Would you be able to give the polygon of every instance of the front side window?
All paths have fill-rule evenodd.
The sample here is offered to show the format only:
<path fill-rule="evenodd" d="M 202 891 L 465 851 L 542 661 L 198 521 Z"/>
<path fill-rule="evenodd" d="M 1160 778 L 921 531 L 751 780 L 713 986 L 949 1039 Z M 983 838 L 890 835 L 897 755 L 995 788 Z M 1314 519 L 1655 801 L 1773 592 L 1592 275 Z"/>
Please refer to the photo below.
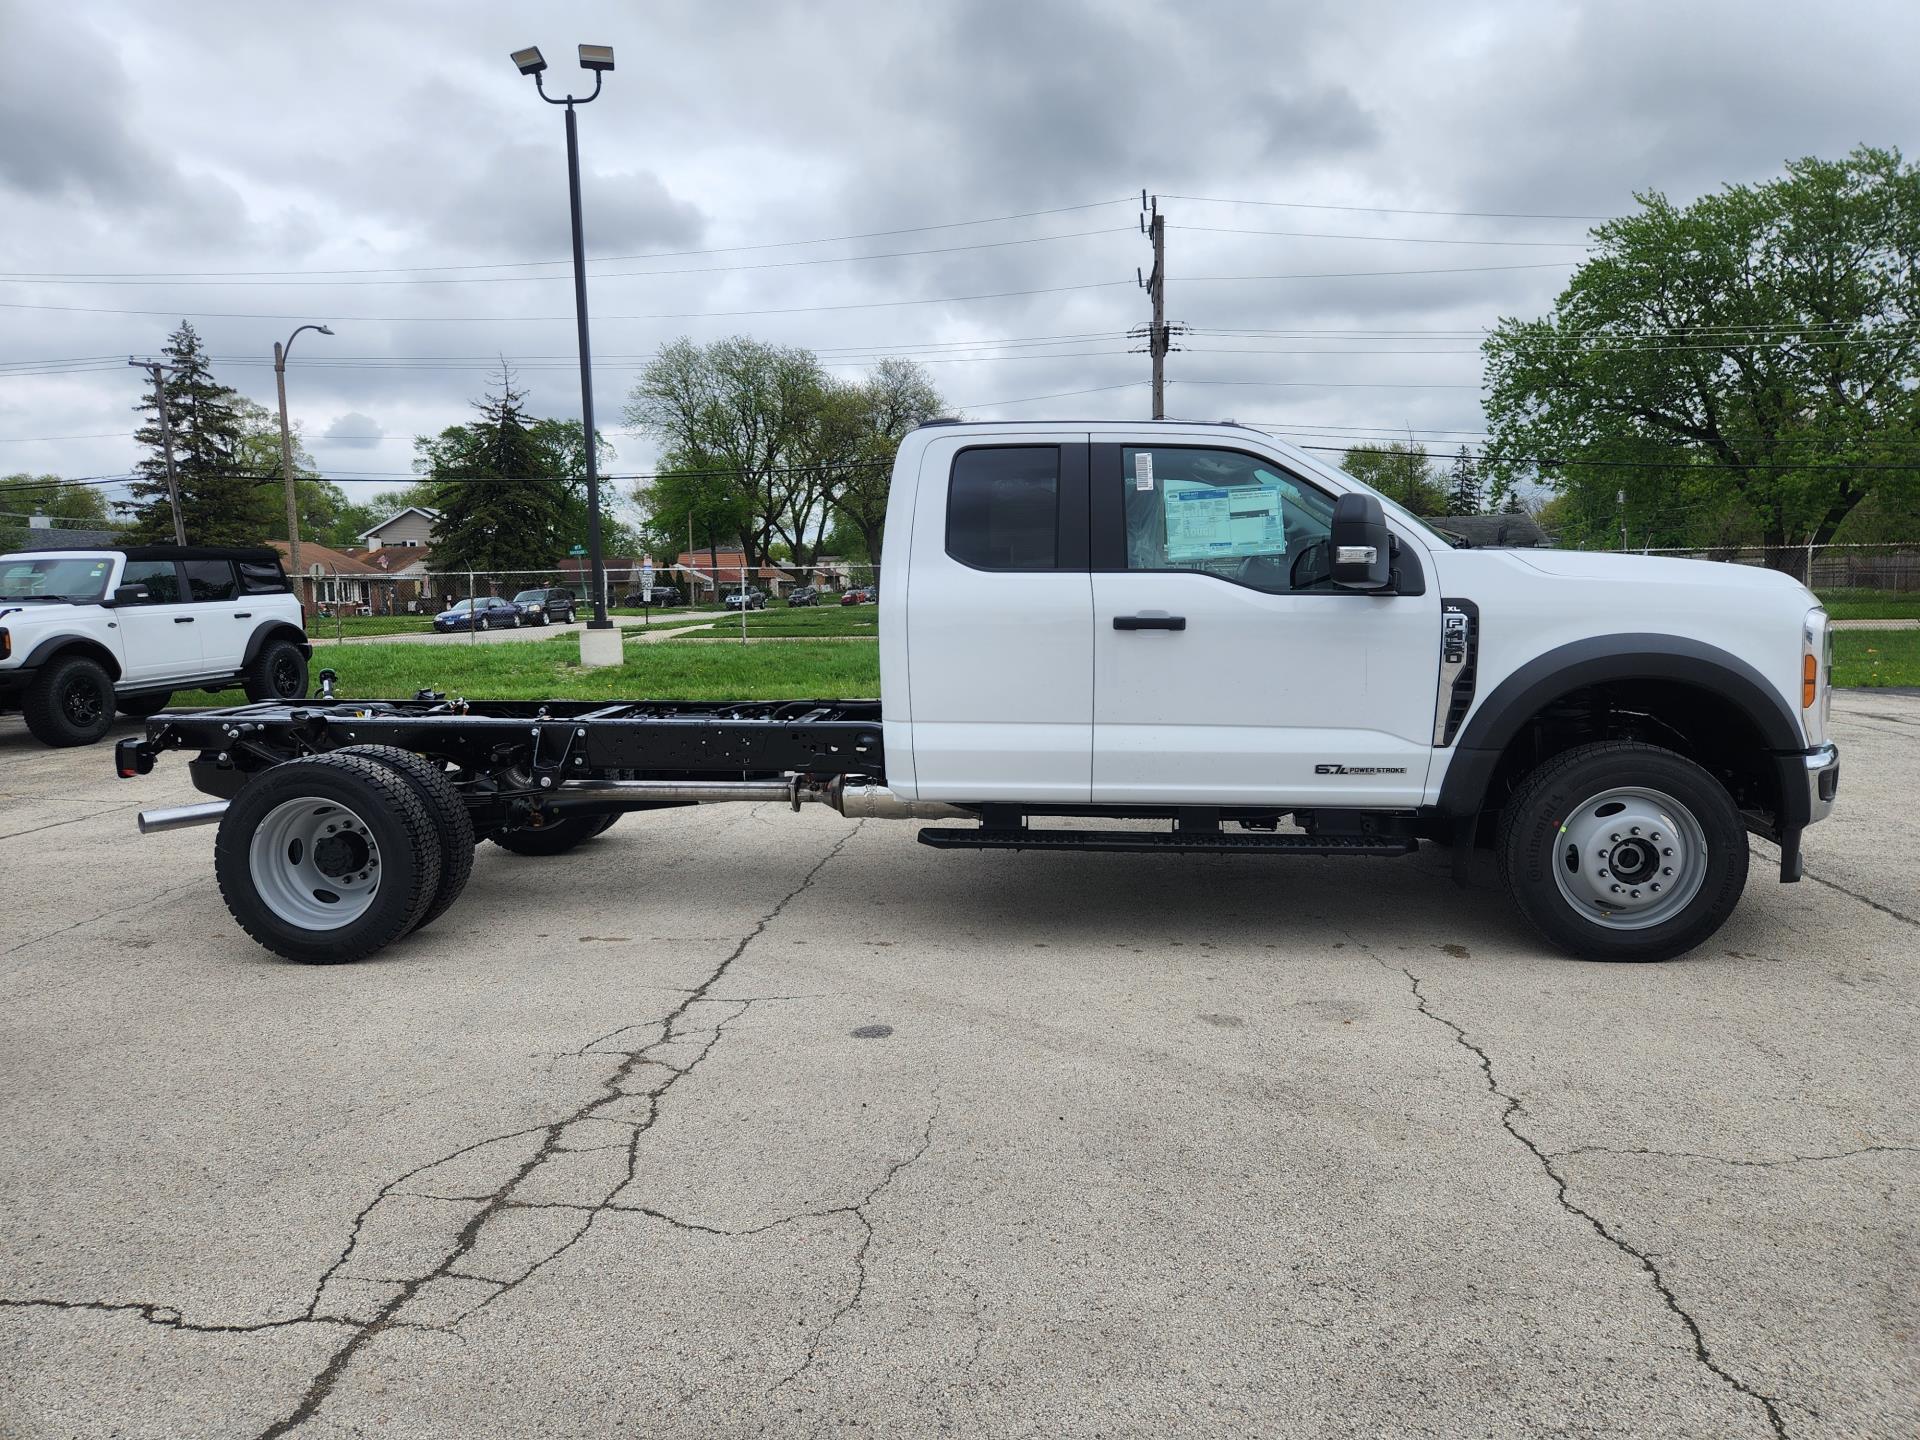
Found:
<path fill-rule="evenodd" d="M 1057 446 L 979 447 L 963 450 L 954 460 L 948 497 L 946 551 L 951 557 L 974 568 L 999 571 L 1048 571 L 1058 567 L 1060 454 Z"/>
<path fill-rule="evenodd" d="M 233 565 L 230 561 L 198 560 L 185 562 L 189 595 L 193 601 L 224 601 L 236 598 L 237 588 Z"/>
<path fill-rule="evenodd" d="M 1239 452 L 1195 447 L 1123 447 L 1121 452 L 1127 563 L 1128 570 L 1198 571 L 1275 594 L 1331 588 L 1326 560 L 1334 499 L 1264 459 Z"/>
<path fill-rule="evenodd" d="M 177 603 L 182 599 L 176 566 L 173 561 L 135 561 L 127 562 L 120 585 L 144 585 L 149 593 L 148 603 L 159 604 Z"/>

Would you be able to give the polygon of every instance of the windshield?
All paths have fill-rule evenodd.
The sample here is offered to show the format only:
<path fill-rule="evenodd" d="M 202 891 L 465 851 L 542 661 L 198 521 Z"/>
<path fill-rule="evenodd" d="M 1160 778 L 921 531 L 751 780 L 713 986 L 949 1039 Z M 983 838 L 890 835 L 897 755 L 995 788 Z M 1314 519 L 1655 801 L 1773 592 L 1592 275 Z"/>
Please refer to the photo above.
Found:
<path fill-rule="evenodd" d="M 1435 544 L 1451 548 L 1464 548 L 1466 543 L 1461 537 L 1441 532 L 1436 526 L 1416 515 L 1404 506 L 1337 466 L 1321 462 L 1327 468 L 1358 489 L 1379 499 L 1386 513 L 1421 533 Z"/>
<path fill-rule="evenodd" d="M 456 601 L 449 609 L 449 613 L 464 613 L 470 611 L 476 603 L 471 599 Z"/>
<path fill-rule="evenodd" d="M 113 562 L 107 557 L 28 557 L 0 557 L 0 601 L 66 601 L 80 603 L 96 602 L 103 598 Z"/>
<path fill-rule="evenodd" d="M 513 597 L 514 603 L 528 603 L 542 600 L 546 592 L 541 590 L 527 590 L 517 594 Z"/>

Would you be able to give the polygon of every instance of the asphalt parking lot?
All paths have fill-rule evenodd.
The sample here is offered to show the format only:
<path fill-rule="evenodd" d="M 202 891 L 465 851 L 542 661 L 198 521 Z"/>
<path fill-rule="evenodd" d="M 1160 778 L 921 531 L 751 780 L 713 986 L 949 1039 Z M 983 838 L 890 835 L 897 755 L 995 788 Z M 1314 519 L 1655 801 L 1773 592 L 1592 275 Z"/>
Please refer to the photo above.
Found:
<path fill-rule="evenodd" d="M 228 920 L 211 879 L 210 829 L 136 838 L 133 810 L 194 799 L 177 756 L 138 784 L 112 778 L 110 747 L 50 753 L 0 719 L 0 858 L 9 918 L 0 939 L 0 1433 L 10 1436 L 980 1435 L 1912 1436 L 1920 1425 L 1920 813 L 1920 698 L 1843 693 L 1834 710 L 1845 766 L 1839 811 L 1807 838 L 1808 883 L 1780 887 L 1759 844 L 1744 905 L 1710 947 L 1666 966 L 1606 967 L 1543 954 L 1493 889 L 1456 890 L 1437 855 L 1399 864 L 1208 857 L 943 855 L 913 843 L 911 826 L 734 806 L 632 817 L 567 860 L 520 859 L 485 844 L 466 898 L 428 931 L 359 966 L 303 969 L 256 950 Z"/>

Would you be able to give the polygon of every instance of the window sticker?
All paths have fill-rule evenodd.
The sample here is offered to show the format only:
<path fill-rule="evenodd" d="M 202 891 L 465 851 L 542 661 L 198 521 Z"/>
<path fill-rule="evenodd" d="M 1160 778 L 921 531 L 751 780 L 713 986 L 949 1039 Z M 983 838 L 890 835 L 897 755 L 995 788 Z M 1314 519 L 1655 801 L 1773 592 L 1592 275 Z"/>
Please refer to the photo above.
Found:
<path fill-rule="evenodd" d="M 1150 451 L 1135 451 L 1134 459 L 1136 491 L 1146 492 L 1154 490 L 1154 480 L 1153 457 Z"/>
<path fill-rule="evenodd" d="M 1266 554 L 1284 554 L 1286 549 L 1281 492 L 1279 485 L 1231 486 L 1185 485 L 1175 489 L 1172 481 L 1165 495 L 1166 557 L 1169 562 L 1192 562 Z"/>

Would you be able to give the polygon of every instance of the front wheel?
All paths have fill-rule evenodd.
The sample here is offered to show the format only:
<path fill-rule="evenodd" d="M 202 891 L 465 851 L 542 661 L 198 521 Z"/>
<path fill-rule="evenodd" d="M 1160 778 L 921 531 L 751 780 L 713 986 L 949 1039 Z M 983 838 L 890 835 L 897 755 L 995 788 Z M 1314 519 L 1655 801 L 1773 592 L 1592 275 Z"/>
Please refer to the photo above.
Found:
<path fill-rule="evenodd" d="M 43 744 L 57 748 L 91 744 L 104 736 L 112 724 L 115 707 L 113 684 L 104 666 L 83 655 L 67 655 L 50 663 L 23 696 L 22 712 L 30 733 Z"/>
<path fill-rule="evenodd" d="M 1554 944 L 1585 959 L 1657 962 L 1683 954 L 1707 940 L 1729 917 L 1745 886 L 1749 857 L 1746 830 L 1731 795 L 1716 778 L 1688 758 L 1655 746 L 1629 742 L 1605 742 L 1577 747 L 1545 762 L 1523 780 L 1503 811 L 1499 850 L 1506 887 L 1529 922 Z"/>

